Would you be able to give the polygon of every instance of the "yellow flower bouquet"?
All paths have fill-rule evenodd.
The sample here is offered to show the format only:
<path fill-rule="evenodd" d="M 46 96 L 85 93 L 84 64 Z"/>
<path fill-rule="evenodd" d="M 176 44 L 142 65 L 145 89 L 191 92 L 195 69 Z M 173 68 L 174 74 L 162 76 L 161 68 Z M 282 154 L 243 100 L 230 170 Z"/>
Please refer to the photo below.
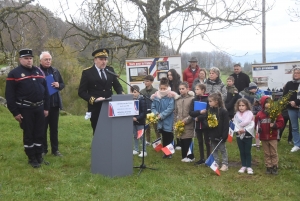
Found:
<path fill-rule="evenodd" d="M 208 125 L 210 128 L 214 128 L 218 126 L 218 121 L 216 115 L 217 114 L 213 114 L 209 111 L 208 110 L 208 115 L 207 119 Z"/>
<path fill-rule="evenodd" d="M 177 136 L 177 138 L 181 138 L 179 137 L 183 134 L 184 130 L 184 127 L 185 125 L 183 121 L 179 120 L 174 124 L 174 131 Z"/>
<path fill-rule="evenodd" d="M 148 114 L 147 115 L 146 120 L 146 124 L 152 124 L 152 125 L 157 123 L 158 121 L 157 115 L 153 114 L 155 113 L 150 113 Z"/>

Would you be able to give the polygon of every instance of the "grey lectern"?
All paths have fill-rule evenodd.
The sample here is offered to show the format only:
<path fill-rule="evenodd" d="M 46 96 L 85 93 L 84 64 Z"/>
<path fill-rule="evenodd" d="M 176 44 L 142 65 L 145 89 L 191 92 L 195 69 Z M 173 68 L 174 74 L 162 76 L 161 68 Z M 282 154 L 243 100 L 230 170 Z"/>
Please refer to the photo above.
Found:
<path fill-rule="evenodd" d="M 91 172 L 94 174 L 101 174 L 105 176 L 113 177 L 118 176 L 124 176 L 129 175 L 133 173 L 133 166 L 132 168 L 133 160 L 132 148 L 133 132 L 133 121 L 132 116 L 119 117 L 108 117 L 109 101 L 103 101 L 102 106 L 94 136 L 92 142 L 91 165 Z M 133 96 L 131 95 L 112 95 L 112 101 L 124 101 L 133 100 Z"/>

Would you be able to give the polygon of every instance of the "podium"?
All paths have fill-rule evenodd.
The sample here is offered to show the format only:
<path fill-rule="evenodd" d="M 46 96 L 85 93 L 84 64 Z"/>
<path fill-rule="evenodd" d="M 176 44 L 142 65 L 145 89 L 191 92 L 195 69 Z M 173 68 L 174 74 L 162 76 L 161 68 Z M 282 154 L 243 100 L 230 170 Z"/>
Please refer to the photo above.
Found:
<path fill-rule="evenodd" d="M 102 106 L 94 135 L 92 142 L 91 159 L 91 172 L 94 174 L 99 174 L 110 177 L 123 176 L 131 175 L 133 172 L 132 164 L 133 162 L 132 146 L 133 136 L 133 116 L 117 117 L 108 117 L 109 101 L 103 101 Z M 133 96 L 130 94 L 126 95 L 112 95 L 112 101 L 124 101 L 133 100 Z"/>

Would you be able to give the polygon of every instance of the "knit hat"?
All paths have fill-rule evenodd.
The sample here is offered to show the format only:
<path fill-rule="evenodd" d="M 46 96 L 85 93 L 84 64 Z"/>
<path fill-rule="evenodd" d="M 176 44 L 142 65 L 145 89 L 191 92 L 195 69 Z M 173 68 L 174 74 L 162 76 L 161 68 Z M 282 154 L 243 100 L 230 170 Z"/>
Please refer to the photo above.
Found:
<path fill-rule="evenodd" d="M 249 84 L 248 90 L 249 88 L 249 90 L 253 89 L 257 89 L 257 87 L 256 83 L 252 82 Z"/>

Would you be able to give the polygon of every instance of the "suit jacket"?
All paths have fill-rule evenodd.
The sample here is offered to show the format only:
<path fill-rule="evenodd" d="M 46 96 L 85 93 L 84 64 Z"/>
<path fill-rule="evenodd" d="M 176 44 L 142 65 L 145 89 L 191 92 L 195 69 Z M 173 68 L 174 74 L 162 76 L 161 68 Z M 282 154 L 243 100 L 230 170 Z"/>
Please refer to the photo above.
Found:
<path fill-rule="evenodd" d="M 106 70 L 105 73 L 107 78 L 106 83 L 102 81 L 96 68 L 94 64 L 92 67 L 87 68 L 83 70 L 81 79 L 78 91 L 78 94 L 80 97 L 88 102 L 88 111 L 92 111 L 92 108 L 98 104 L 101 104 L 101 102 L 96 103 L 95 100 L 99 97 L 103 97 L 107 98 L 111 97 L 113 93 L 112 90 L 112 86 L 117 93 L 118 94 L 122 94 L 123 90 L 123 89 L 116 76 L 109 74 Z M 114 68 L 108 66 L 104 67 L 110 71 L 114 72 Z"/>

